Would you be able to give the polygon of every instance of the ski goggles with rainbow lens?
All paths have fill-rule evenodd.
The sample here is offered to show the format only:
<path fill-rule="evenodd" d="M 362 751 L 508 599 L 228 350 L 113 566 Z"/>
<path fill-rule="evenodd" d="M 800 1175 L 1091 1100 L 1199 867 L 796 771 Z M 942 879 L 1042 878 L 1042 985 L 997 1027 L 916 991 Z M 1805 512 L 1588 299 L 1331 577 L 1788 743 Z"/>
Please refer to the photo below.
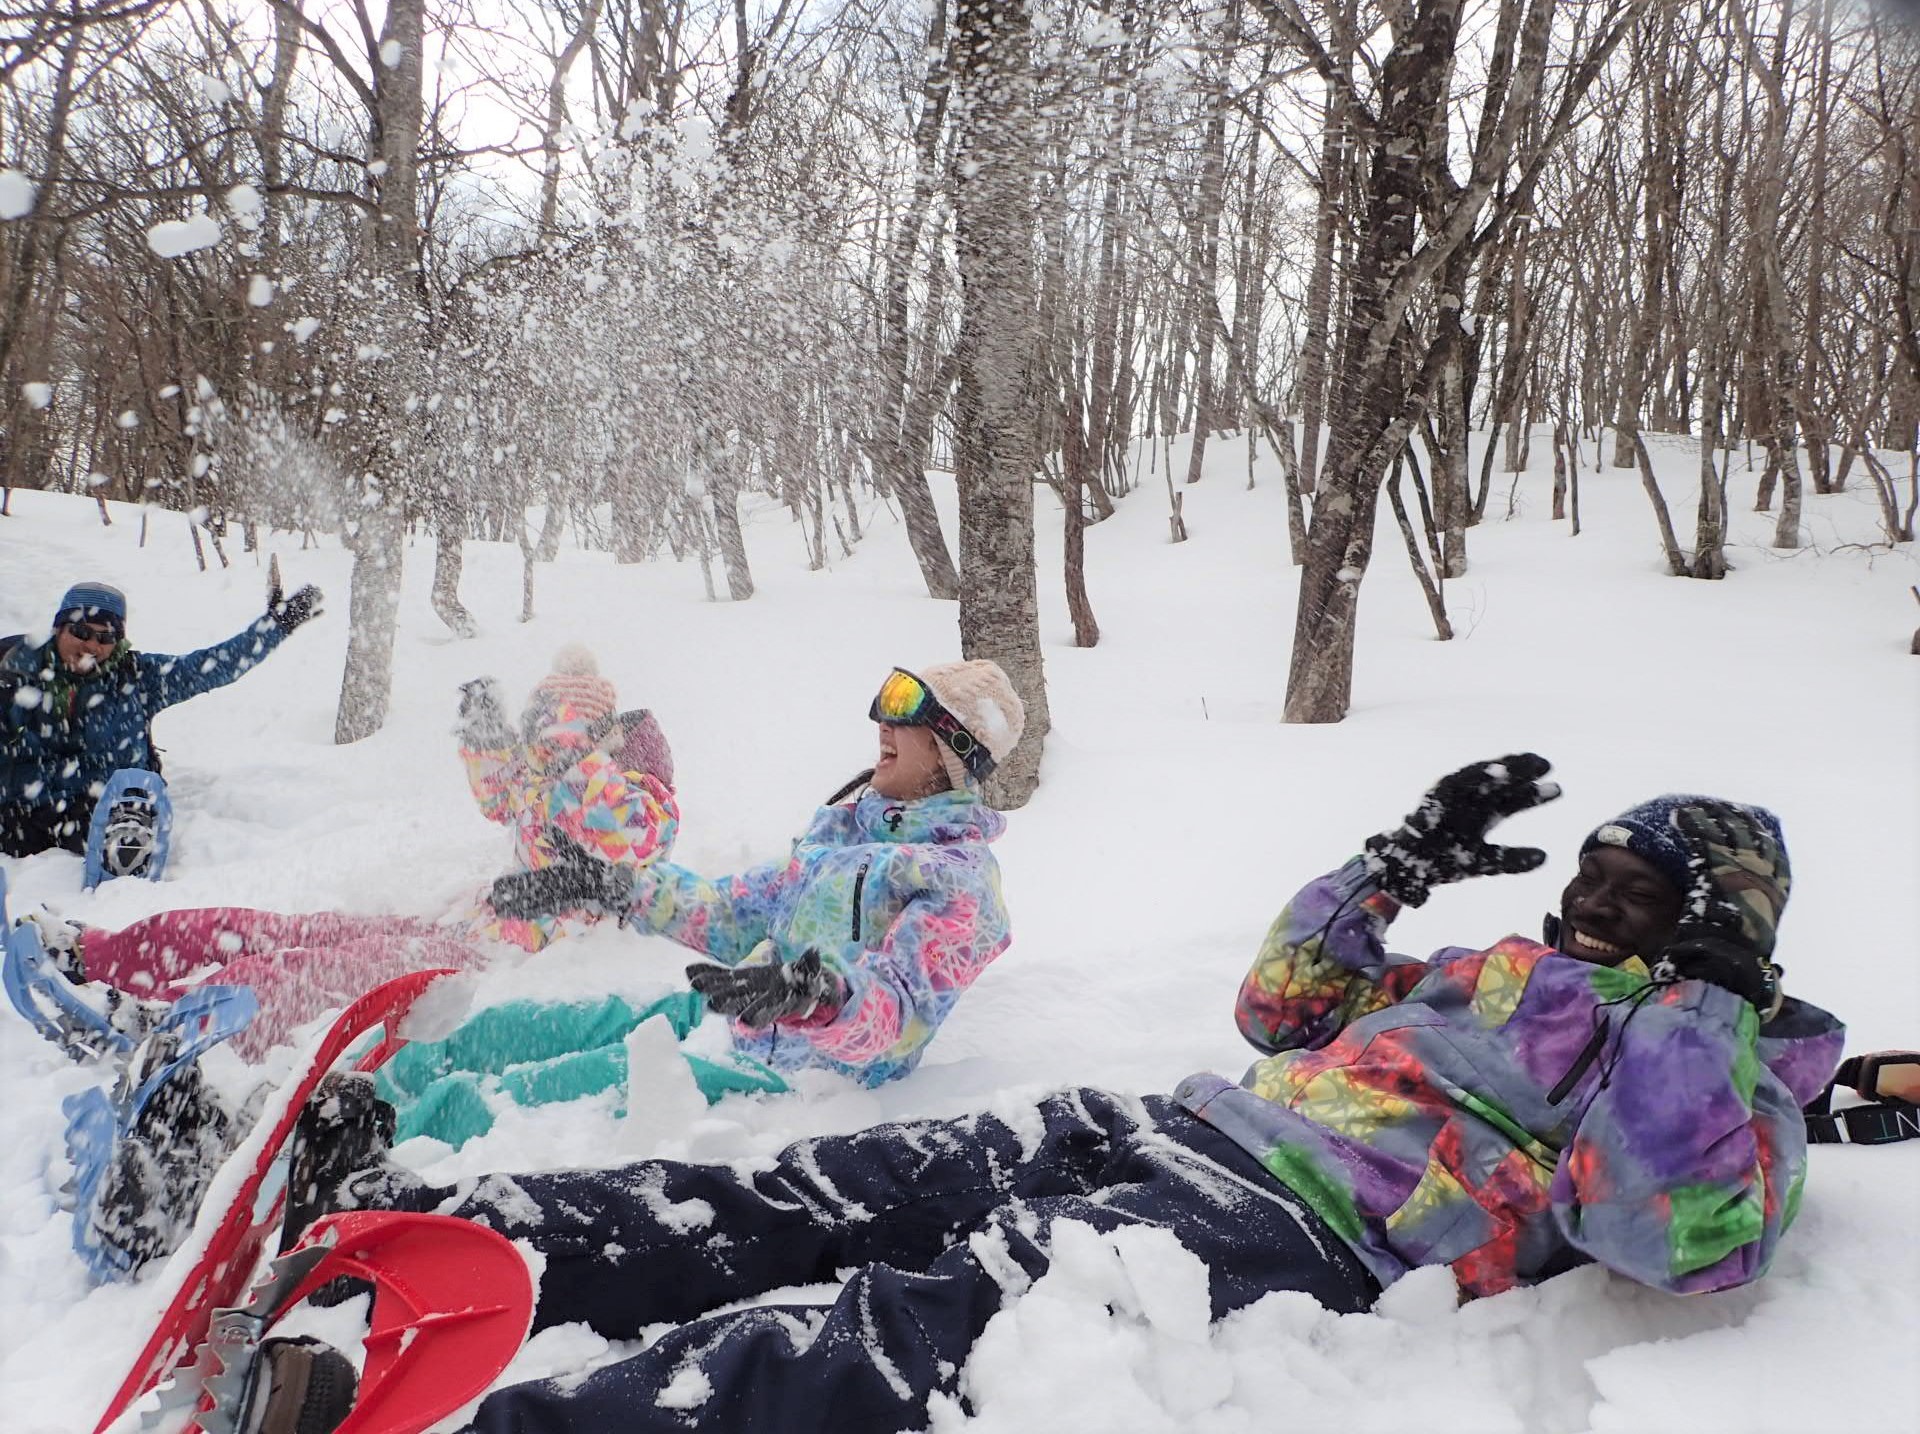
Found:
<path fill-rule="evenodd" d="M 941 704 L 927 685 L 913 673 L 895 667 L 882 685 L 870 706 L 869 719 L 880 724 L 926 726 L 952 750 L 975 780 L 983 781 L 995 770 L 996 762 L 990 753 L 958 719 Z"/>

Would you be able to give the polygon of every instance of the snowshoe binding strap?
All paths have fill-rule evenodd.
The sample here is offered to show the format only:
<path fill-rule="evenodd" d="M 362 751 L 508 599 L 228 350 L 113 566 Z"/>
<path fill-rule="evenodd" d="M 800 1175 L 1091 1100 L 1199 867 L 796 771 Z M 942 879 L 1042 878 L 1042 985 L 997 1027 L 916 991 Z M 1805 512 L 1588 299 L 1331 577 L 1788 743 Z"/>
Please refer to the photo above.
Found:
<path fill-rule="evenodd" d="M 1886 1144 L 1920 1137 L 1920 1051 L 1881 1051 L 1848 1058 L 1840 1066 L 1834 1079 L 1803 1111 L 1810 1143 Z M 1844 1087 L 1863 1097 L 1867 1103 L 1833 1110 L 1830 1102 L 1838 1087 Z"/>

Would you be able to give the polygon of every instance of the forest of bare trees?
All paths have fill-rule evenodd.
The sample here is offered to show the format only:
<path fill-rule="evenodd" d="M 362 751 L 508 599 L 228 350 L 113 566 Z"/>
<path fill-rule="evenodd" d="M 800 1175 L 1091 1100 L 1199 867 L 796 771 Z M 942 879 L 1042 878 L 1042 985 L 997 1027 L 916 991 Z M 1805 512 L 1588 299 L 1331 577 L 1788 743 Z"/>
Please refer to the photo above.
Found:
<path fill-rule="evenodd" d="M 1355 619 L 1383 490 L 1444 638 L 1446 582 L 1463 574 L 1496 481 L 1546 440 L 1576 528 L 1579 470 L 1604 465 L 1646 484 L 1666 565 L 1677 577 L 1722 578 L 1728 503 L 1772 511 L 1778 547 L 1802 543 L 1804 496 L 1864 484 L 1878 497 L 1887 543 L 1913 540 L 1920 395 L 1920 37 L 1891 13 L 1833 0 L 865 0 L 386 0 L 0 0 L 0 479 L 186 513 L 217 562 L 264 523 L 348 543 L 354 555 L 352 640 L 336 735 L 351 741 L 381 724 L 407 534 L 432 535 L 435 609 L 456 633 L 472 630 L 458 590 L 464 540 L 518 542 L 531 612 L 539 564 L 567 537 L 635 562 L 662 551 L 698 557 L 712 596 L 753 596 L 740 504 L 754 494 L 784 503 L 816 567 L 861 542 L 863 504 L 881 499 L 903 518 L 931 598 L 958 599 L 964 647 L 1005 664 L 1029 702 L 1029 742 L 1000 778 L 1000 800 L 1025 800 L 1046 728 L 1037 584 L 1063 582 L 1077 643 L 1099 641 L 1083 553 L 1118 502 L 1165 502 L 1171 539 L 1186 540 L 1181 496 L 1226 433 L 1281 460 L 1300 587 L 1285 713 L 1290 721 L 1337 721 L 1349 708 Z M 1699 509 L 1676 527 L 1648 456 L 1647 434 L 1684 435 L 1699 451 Z M 1065 573 L 1034 573 L 1034 500 L 1066 515 Z M 945 532 L 926 474 L 956 471 L 960 530 Z M 1760 479 L 1728 492 L 1736 449 Z M 1171 438 L 1194 434 L 1178 473 Z"/>

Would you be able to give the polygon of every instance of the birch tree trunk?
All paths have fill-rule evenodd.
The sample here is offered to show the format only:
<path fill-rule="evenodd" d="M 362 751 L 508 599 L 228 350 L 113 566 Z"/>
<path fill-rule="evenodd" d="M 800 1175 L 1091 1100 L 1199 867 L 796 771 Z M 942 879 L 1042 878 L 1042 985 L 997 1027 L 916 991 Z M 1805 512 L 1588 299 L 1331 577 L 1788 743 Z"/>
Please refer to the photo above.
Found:
<path fill-rule="evenodd" d="M 955 410 L 955 463 L 960 502 L 960 632 L 965 656 L 993 659 L 1005 670 L 1026 705 L 1026 735 L 989 782 L 989 796 L 999 807 L 1023 806 L 1037 785 L 1040 759 L 1050 725 L 1039 634 L 1033 528 L 1032 476 L 1037 458 L 1035 286 L 1032 225 L 1036 129 L 1030 56 L 1031 24 L 1025 0 L 956 0 L 954 50 L 956 95 L 956 238 L 962 297 Z"/>
<path fill-rule="evenodd" d="M 889 246 L 879 362 L 882 408 L 878 462 L 885 480 L 899 500 L 908 536 L 930 597 L 945 601 L 959 596 L 959 583 L 925 475 L 933 412 L 909 365 L 910 301 L 922 231 L 934 200 L 937 156 L 948 105 L 951 77 L 948 69 L 946 0 L 933 0 L 927 43 L 928 67 L 913 137 L 917 167 L 913 193 L 907 214 L 896 227 Z M 923 350 L 938 342 L 939 313 L 930 293 L 923 328 Z M 943 276 L 945 265 L 936 234 L 929 266 L 936 276 Z"/>
<path fill-rule="evenodd" d="M 1769 445 L 1779 481 L 1782 500 L 1773 546 L 1789 550 L 1799 547 L 1802 486 L 1798 459 L 1797 364 L 1792 316 L 1783 267 L 1779 232 L 1787 162 L 1785 149 L 1789 116 L 1784 86 L 1786 36 L 1793 12 L 1791 0 L 1781 7 L 1773 64 L 1763 60 L 1744 9 L 1744 0 L 1732 0 L 1728 7 L 1749 65 L 1759 79 L 1767 97 L 1750 223 L 1759 316 L 1754 337 L 1762 352 L 1756 355 L 1771 418 Z"/>
<path fill-rule="evenodd" d="M 378 356 L 367 359 L 368 450 L 374 466 L 347 528 L 354 557 L 348 647 L 336 724 L 335 741 L 343 745 L 372 735 L 384 725 L 391 694 L 392 658 L 404 558 L 401 486 L 407 463 L 407 415 L 421 369 L 421 335 L 415 318 L 419 303 L 418 153 L 423 119 L 422 61 L 424 0 L 390 0 L 373 70 L 376 153 L 385 167 L 378 179 L 378 210 L 373 220 L 370 338 Z"/>

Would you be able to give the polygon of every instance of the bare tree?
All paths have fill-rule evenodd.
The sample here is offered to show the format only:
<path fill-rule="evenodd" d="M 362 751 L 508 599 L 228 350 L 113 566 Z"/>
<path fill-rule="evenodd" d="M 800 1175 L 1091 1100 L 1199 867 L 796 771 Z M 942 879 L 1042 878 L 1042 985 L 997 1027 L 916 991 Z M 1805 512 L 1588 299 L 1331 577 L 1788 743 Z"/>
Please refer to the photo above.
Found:
<path fill-rule="evenodd" d="M 962 297 L 955 421 L 956 476 L 960 495 L 960 630 L 964 654 L 999 662 L 1026 705 L 1026 735 L 990 781 L 990 793 L 998 806 L 1023 806 L 1038 784 L 1038 768 L 1050 722 L 1040 644 L 1034 553 L 1032 479 L 1038 456 L 1034 372 L 1037 351 L 1032 225 L 1036 130 L 1032 91 L 1030 21 L 1025 0 L 956 0 L 953 44 L 957 139 L 955 153 L 956 236 Z"/>

